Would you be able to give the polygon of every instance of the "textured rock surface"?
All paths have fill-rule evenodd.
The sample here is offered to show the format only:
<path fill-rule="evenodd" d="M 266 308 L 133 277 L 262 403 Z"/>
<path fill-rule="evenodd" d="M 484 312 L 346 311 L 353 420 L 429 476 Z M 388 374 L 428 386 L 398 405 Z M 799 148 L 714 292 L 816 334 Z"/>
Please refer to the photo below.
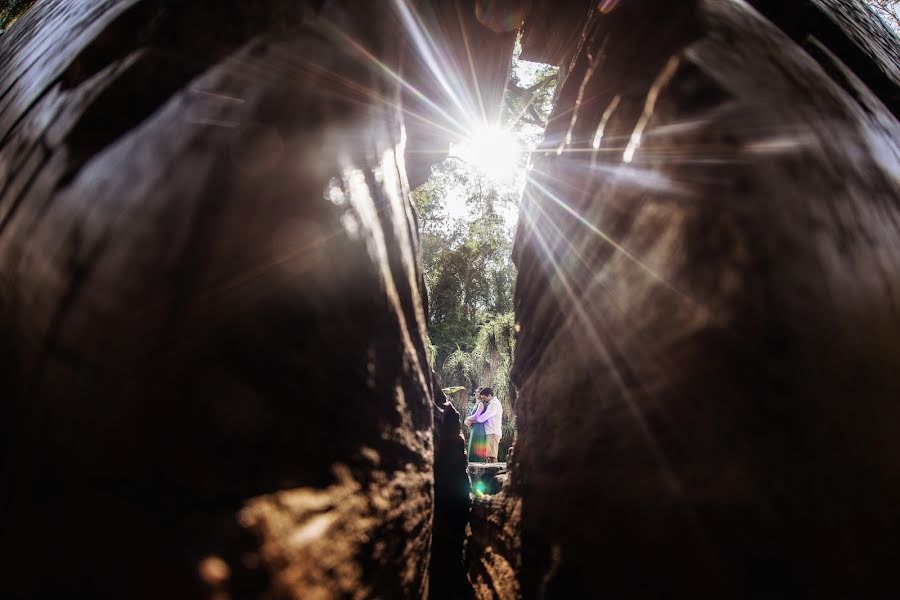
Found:
<path fill-rule="evenodd" d="M 447 157 L 450 144 L 471 135 L 472 131 L 499 121 L 503 95 L 511 64 L 518 21 L 509 14 L 520 15 L 523 11 L 496 6 L 500 4 L 516 4 L 524 0 L 486 2 L 469 0 L 431 0 L 417 3 L 415 18 L 421 25 L 413 28 L 422 34 L 411 37 L 409 45 L 405 51 L 404 72 L 415 85 L 404 90 L 404 113 L 407 137 L 406 168 L 412 189 L 428 180 L 431 165 Z M 494 24 L 493 11 L 507 15 L 506 23 L 513 22 L 513 31 L 493 31 L 483 23 Z M 477 16 L 479 6 L 493 9 L 480 20 Z"/>
<path fill-rule="evenodd" d="M 807 48 L 817 43 L 825 46 L 834 54 L 875 94 L 896 117 L 900 115 L 900 47 L 897 43 L 897 34 L 887 27 L 862 0 L 804 0 L 788 3 L 777 0 L 751 0 L 751 4 L 771 20 L 798 43 Z"/>
<path fill-rule="evenodd" d="M 469 475 L 473 489 L 485 494 L 497 494 L 508 479 L 508 469 L 506 463 L 470 463 L 468 467 Z"/>
<path fill-rule="evenodd" d="M 569 2 L 559 14 L 584 21 L 547 52 L 566 55 L 557 109 L 527 192 L 517 244 L 519 341 L 516 367 L 519 432 L 510 486 L 474 503 L 463 565 L 463 528 L 469 508 L 459 417 L 448 403 L 433 403 L 414 219 L 406 197 L 400 85 L 357 50 L 364 50 L 414 83 L 429 67 L 412 61 L 395 2 L 43 1 L 0 40 L 0 482 L 0 563 L 4 597 L 44 597 L 82 592 L 92 597 L 419 597 L 426 593 L 455 598 L 573 597 L 589 590 L 616 596 L 897 596 L 900 482 L 900 340 L 898 175 L 900 171 L 893 43 L 870 36 L 858 3 L 818 0 L 809 31 L 792 30 L 792 13 L 757 1 L 771 23 L 740 1 L 689 1 Z M 478 51 L 499 53 L 476 67 L 490 81 L 502 72 L 510 34 L 497 33 Z M 454 16 L 460 3 L 440 3 L 434 14 Z M 553 3 L 534 2 L 533 22 Z"/>
<path fill-rule="evenodd" d="M 900 187 L 900 129 L 891 111 L 841 60 L 840 45 L 820 33 L 800 46 L 743 2 L 662 2 L 637 0 L 596 12 L 571 37 L 579 42 L 566 70 L 542 156 L 536 160 L 522 210 L 516 249 L 518 268 L 517 317 L 521 327 L 516 359 L 518 441 L 511 485 L 496 502 L 521 502 L 521 564 L 515 584 L 523 597 L 574 597 L 586 589 L 614 597 L 727 597 L 892 596 L 900 593 L 892 568 L 898 561 L 900 482 L 900 335 Z M 489 580 L 488 569 L 477 562 L 471 575 Z M 487 537 L 473 516 L 473 538 Z"/>
<path fill-rule="evenodd" d="M 434 520 L 430 569 L 431 598 L 446 598 L 450 600 L 463 600 L 471 596 L 471 590 L 467 584 L 466 568 L 463 562 L 463 550 L 470 509 L 470 483 L 466 469 L 467 464 L 466 447 L 460 428 L 460 416 L 450 401 L 446 400 L 443 404 L 435 406 L 435 455 Z M 435 395 L 442 396 L 440 388 L 435 381 Z"/>
<path fill-rule="evenodd" d="M 473 594 L 479 600 L 502 600 L 522 597 L 519 585 L 519 571 L 521 567 L 520 521 L 521 517 L 521 499 L 508 496 L 502 492 L 496 495 L 477 498 L 473 503 L 471 514 L 471 530 L 466 542 L 466 564 Z"/>
<path fill-rule="evenodd" d="M 135 0 L 84 2 L 44 0 L 0 40 L 0 377 L 2 385 L 2 596 L 12 598 L 84 593 L 91 597 L 177 598 L 229 593 L 237 597 L 417 597 L 425 594 L 433 512 L 432 385 L 425 347 L 417 241 L 403 170 L 399 111 L 371 101 L 369 94 L 396 102 L 400 88 L 335 34 L 349 35 L 386 64 L 399 64 L 397 25 L 386 6 L 352 2 L 190 2 Z"/>

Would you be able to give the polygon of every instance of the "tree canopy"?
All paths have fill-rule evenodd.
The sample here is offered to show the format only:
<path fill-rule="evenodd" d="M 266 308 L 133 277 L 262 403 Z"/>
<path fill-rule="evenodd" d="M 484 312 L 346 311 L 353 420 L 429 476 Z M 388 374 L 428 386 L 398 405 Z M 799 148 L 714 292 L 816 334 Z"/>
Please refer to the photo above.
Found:
<path fill-rule="evenodd" d="M 480 176 L 450 160 L 436 168 L 431 179 L 412 193 L 413 199 L 419 213 L 425 278 L 429 293 L 430 314 L 429 331 L 435 350 L 436 365 L 441 366 L 451 354 L 458 350 L 469 352 L 474 349 L 480 325 L 494 316 L 511 312 L 515 270 L 510 257 L 512 233 L 505 215 L 515 208 L 517 198 L 512 190 L 503 192 Z M 454 194 L 463 194 L 467 215 L 458 217 L 447 212 L 445 202 L 450 189 Z M 443 382 L 449 385 L 457 382 Z"/>
<path fill-rule="evenodd" d="M 504 432 L 501 457 L 512 440 L 515 427 L 512 408 L 516 392 L 509 376 L 515 345 L 516 326 L 513 311 L 513 296 L 516 273 L 511 257 L 514 222 L 523 185 L 528 154 L 539 142 L 552 105 L 557 73 L 553 66 L 519 62 L 517 47 L 502 113 L 503 127 L 517 138 L 523 150 L 518 166 L 518 175 L 513 183 L 497 183 L 460 157 L 453 156 L 433 167 L 430 179 L 411 194 L 418 213 L 426 284 L 429 292 L 430 317 L 428 325 L 434 364 L 441 384 L 463 415 L 470 413 L 476 387 L 491 386 L 504 405 Z"/>

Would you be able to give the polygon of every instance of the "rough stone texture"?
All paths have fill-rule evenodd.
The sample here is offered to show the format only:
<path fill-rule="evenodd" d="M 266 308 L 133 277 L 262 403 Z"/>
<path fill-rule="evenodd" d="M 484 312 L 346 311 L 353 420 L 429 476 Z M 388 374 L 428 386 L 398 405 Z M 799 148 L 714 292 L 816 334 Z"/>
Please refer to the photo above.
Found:
<path fill-rule="evenodd" d="M 526 19 L 522 31 L 520 59 L 560 66 L 567 58 L 573 56 L 574 48 L 580 41 L 578 35 L 581 25 L 590 13 L 596 9 L 596 3 L 592 0 L 569 0 L 565 2 L 554 2 L 550 0 L 535 0 L 530 13 Z"/>
<path fill-rule="evenodd" d="M 495 495 L 476 498 L 473 503 L 471 515 L 471 529 L 466 541 L 466 564 L 474 597 L 479 600 L 503 600 L 521 597 L 518 574 L 521 567 L 521 548 L 519 535 L 521 514 L 521 499 L 508 496 L 502 492 Z"/>
<path fill-rule="evenodd" d="M 436 85 L 414 61 L 396 3 L 325 1 L 44 0 L 0 40 L 0 477 L 0 578 L 4 597 L 421 597 L 427 590 L 444 597 L 573 597 L 589 590 L 612 596 L 896 597 L 900 506 L 900 300 L 898 296 L 898 144 L 891 42 L 852 35 L 869 27 L 856 2 L 815 2 L 836 26 L 794 33 L 774 8 L 765 12 L 803 47 L 741 2 L 716 0 L 603 2 L 605 13 L 580 0 L 565 4 L 584 21 L 566 37 L 559 102 L 526 196 L 517 244 L 519 340 L 516 367 L 519 433 L 510 487 L 474 503 L 465 557 L 471 591 L 461 583 L 462 525 L 469 507 L 459 418 L 447 403 L 437 404 L 424 344 L 424 302 L 413 217 L 406 195 L 400 84 L 366 57 L 366 51 L 420 90 Z M 508 47 L 510 36 L 500 32 L 478 52 Z M 497 77 L 505 55 L 477 65 Z"/>
<path fill-rule="evenodd" d="M 435 437 L 435 466 L 434 507 L 435 515 L 432 536 L 432 552 L 430 565 L 431 599 L 446 598 L 450 600 L 464 600 L 471 596 L 471 590 L 467 584 L 466 568 L 463 562 L 463 550 L 470 509 L 470 483 L 466 469 L 467 461 L 465 441 L 461 433 L 460 416 L 450 401 L 445 399 L 444 403 L 434 408 Z M 434 386 L 435 396 L 444 396 L 435 380 Z"/>
<path fill-rule="evenodd" d="M 518 343 L 514 376 L 520 390 L 516 408 L 519 431 L 511 485 L 495 500 L 508 508 L 521 501 L 521 565 L 513 585 L 497 579 L 485 587 L 515 591 L 523 597 L 575 597 L 587 590 L 611 597 L 893 597 L 900 593 L 894 570 L 900 559 L 900 406 L 900 291 L 896 281 L 900 268 L 900 127 L 888 107 L 845 64 L 838 45 L 822 33 L 800 46 L 749 6 L 737 1 L 664 2 L 637 0 L 619 3 L 607 14 L 596 11 L 570 35 L 577 45 L 565 66 L 557 106 L 525 196 L 516 243 Z M 490 527 L 473 516 L 473 538 L 490 539 Z M 489 569 L 476 562 L 469 576 L 489 580 Z"/>
<path fill-rule="evenodd" d="M 451 142 L 457 142 L 485 125 L 498 123 L 516 37 L 515 26 L 512 31 L 495 31 L 486 27 L 494 21 L 490 14 L 477 18 L 478 7 L 499 4 L 494 0 L 433 0 L 418 3 L 415 17 L 420 24 L 416 29 L 421 35 L 411 36 L 404 54 L 404 75 L 412 74 L 413 86 L 404 88 L 405 122 L 407 137 L 406 166 L 411 189 L 428 180 L 431 166 L 447 157 Z M 508 9 L 497 11 L 502 14 L 521 11 Z M 513 0 L 513 4 L 523 0 Z"/>
<path fill-rule="evenodd" d="M 497 494 L 508 479 L 508 472 L 507 463 L 469 463 L 468 467 L 469 475 L 473 489 L 485 494 Z"/>
<path fill-rule="evenodd" d="M 383 62 L 399 69 L 401 41 L 391 3 L 194 1 L 132 0 L 90 2 L 43 0 L 0 40 L 0 388 L 2 596 L 6 598 L 64 596 L 156 598 L 237 597 L 243 598 L 420 597 L 426 593 L 433 510 L 432 383 L 424 342 L 425 324 L 415 227 L 403 166 L 399 87 L 341 37 L 350 36 Z"/>
<path fill-rule="evenodd" d="M 900 46 L 896 43 L 897 35 L 861 0 L 803 0 L 787 3 L 777 0 L 751 0 L 751 4 L 770 19 L 798 43 L 808 48 L 813 43 L 823 44 L 845 64 L 885 105 L 896 117 L 900 116 Z"/>

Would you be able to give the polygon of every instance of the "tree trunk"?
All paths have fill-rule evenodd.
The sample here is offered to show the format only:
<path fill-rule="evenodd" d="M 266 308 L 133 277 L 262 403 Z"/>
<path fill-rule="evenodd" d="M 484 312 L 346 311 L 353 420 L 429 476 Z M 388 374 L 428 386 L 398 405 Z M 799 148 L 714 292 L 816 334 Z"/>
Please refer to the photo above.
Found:
<path fill-rule="evenodd" d="M 351 2 L 250 2 L 131 0 L 87 2 L 44 0 L 0 40 L 0 378 L 2 382 L 2 575 L 4 597 L 46 597 L 72 593 L 91 597 L 180 598 L 213 596 L 301 598 L 343 596 L 415 597 L 426 593 L 434 511 L 433 386 L 426 348 L 418 242 L 402 159 L 400 86 L 346 42 L 350 38 L 396 72 L 406 51 L 390 6 Z M 450 430 L 442 444 L 454 451 Z"/>
<path fill-rule="evenodd" d="M 567 55 L 558 101 L 523 201 L 516 244 L 518 345 L 515 363 L 518 435 L 511 485 L 488 513 L 476 505 L 472 526 L 475 540 L 496 527 L 485 514 L 521 509 L 521 524 L 505 552 L 482 556 L 471 577 L 482 576 L 478 597 L 573 597 L 585 590 L 612 597 L 894 597 L 900 593 L 893 566 L 900 562 L 900 407 L 900 291 L 895 283 L 900 269 L 900 127 L 897 122 L 896 88 L 866 84 L 897 51 L 896 38 L 865 39 L 871 47 L 887 43 L 861 67 L 847 67 L 865 54 L 853 51 L 845 64 L 846 29 L 809 23 L 800 46 L 772 23 L 791 23 L 794 3 L 769 3 L 768 20 L 744 3 L 639 1 L 605 4 L 568 33 L 584 42 Z M 847 22 L 868 23 L 859 2 L 810 2 Z M 557 36 L 546 33 L 550 56 Z"/>
<path fill-rule="evenodd" d="M 427 358 L 425 300 L 402 147 L 413 90 L 447 102 L 398 2 L 317 1 L 43 0 L 0 39 L 0 366 L 3 596 L 17 598 L 82 593 L 90 597 L 401 597 L 464 597 L 462 545 L 469 505 L 459 417 L 437 391 Z M 562 67 L 558 101 L 526 192 L 517 241 L 517 440 L 510 487 L 475 506 L 466 562 L 478 597 L 669 596 L 896 596 L 900 497 L 900 300 L 894 280 L 900 271 L 900 157 L 894 38 L 882 39 L 855 0 L 809 0 L 818 17 L 804 21 L 778 3 L 711 0 L 592 2 L 535 2 L 525 29 L 529 57 L 557 57 Z M 471 4 L 419 2 L 423 21 L 452 40 L 454 61 L 476 73 L 465 85 L 502 90 L 513 37 L 496 13 L 477 5 L 491 28 L 468 40 Z M 408 128 L 406 141 L 419 150 L 448 135 Z M 434 155 L 413 167 L 420 179 Z"/>

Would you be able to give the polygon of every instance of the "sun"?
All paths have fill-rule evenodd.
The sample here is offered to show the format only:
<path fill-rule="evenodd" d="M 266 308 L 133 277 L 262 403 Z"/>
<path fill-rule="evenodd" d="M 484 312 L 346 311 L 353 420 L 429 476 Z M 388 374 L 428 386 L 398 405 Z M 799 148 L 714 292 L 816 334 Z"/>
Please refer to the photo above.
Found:
<path fill-rule="evenodd" d="M 455 156 L 464 161 L 488 178 L 497 183 L 512 183 L 519 169 L 519 165 L 523 150 L 516 136 L 510 130 L 495 126 L 485 126 L 472 131 L 469 137 L 451 146 L 450 155 Z"/>

